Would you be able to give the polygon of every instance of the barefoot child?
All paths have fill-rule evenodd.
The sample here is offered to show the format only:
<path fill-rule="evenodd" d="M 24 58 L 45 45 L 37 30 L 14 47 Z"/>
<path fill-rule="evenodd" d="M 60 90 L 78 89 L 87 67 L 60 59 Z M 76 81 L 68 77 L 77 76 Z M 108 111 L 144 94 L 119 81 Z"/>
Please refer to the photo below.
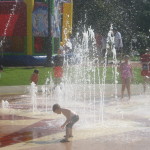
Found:
<path fill-rule="evenodd" d="M 124 57 L 124 61 L 125 62 L 121 63 L 119 70 L 121 77 L 122 83 L 121 98 L 122 100 L 124 96 L 125 87 L 126 89 L 127 87 L 128 96 L 130 101 L 131 94 L 130 87 L 131 82 L 131 78 L 133 78 L 132 68 L 129 62 L 129 56 L 127 55 L 125 56 Z"/>
<path fill-rule="evenodd" d="M 66 121 L 64 123 L 61 127 L 62 128 L 66 127 L 66 132 L 65 139 L 64 139 L 59 142 L 64 142 L 62 143 L 66 142 L 70 142 L 68 140 L 69 137 L 73 137 L 72 134 L 72 128 L 75 123 L 79 120 L 79 116 L 74 112 L 68 109 L 62 108 L 61 108 L 59 104 L 54 104 L 53 107 L 53 112 L 58 114 L 62 114 L 61 113 L 66 117 Z"/>

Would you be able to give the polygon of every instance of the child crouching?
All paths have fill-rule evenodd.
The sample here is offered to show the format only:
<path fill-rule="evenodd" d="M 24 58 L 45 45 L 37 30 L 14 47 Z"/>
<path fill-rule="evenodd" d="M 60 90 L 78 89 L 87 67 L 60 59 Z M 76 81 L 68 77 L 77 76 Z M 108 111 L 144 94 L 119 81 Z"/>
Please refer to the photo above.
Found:
<path fill-rule="evenodd" d="M 70 142 L 68 140 L 69 137 L 73 137 L 72 132 L 72 128 L 75 123 L 79 120 L 79 116 L 74 112 L 68 109 L 62 108 L 61 108 L 59 104 L 54 104 L 53 107 L 53 111 L 54 113 L 61 114 L 61 113 L 66 117 L 66 121 L 64 123 L 61 127 L 62 128 L 66 127 L 66 132 L 65 139 L 64 139 L 59 142 L 64 142 L 62 143 L 66 142 Z"/>

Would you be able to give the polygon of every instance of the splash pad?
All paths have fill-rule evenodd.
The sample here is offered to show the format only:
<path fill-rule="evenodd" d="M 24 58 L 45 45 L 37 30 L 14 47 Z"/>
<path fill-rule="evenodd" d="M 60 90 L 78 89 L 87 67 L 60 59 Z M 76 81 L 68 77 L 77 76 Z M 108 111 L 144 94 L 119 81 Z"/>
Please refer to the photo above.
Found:
<path fill-rule="evenodd" d="M 59 101 L 60 105 L 64 106 L 76 111 L 80 116 L 80 121 L 75 125 L 74 130 L 74 138 L 70 139 L 72 141 L 66 145 L 72 146 L 67 150 L 86 149 L 96 149 L 100 147 L 108 149 L 112 146 L 115 147 L 111 149 L 130 149 L 136 150 L 144 148 L 144 150 L 148 150 L 149 146 L 150 128 L 150 111 L 149 113 L 150 105 L 149 101 L 150 95 L 139 95 L 137 96 L 133 96 L 130 103 L 126 102 L 122 103 L 117 101 L 113 98 L 106 98 L 104 107 L 103 112 L 103 122 L 99 121 L 99 104 L 100 103 L 96 102 L 95 111 L 90 108 L 94 106 L 85 105 L 85 103 L 81 102 L 69 104 L 67 102 L 65 103 Z M 41 149 L 56 148 L 59 150 L 65 149 L 63 145 L 59 146 L 59 142 L 62 138 L 64 134 L 64 129 L 63 131 L 60 127 L 64 120 L 64 117 L 56 115 L 51 112 L 51 104 L 55 103 L 56 98 L 50 102 L 48 100 L 47 113 L 45 102 L 47 100 L 43 98 L 43 95 L 37 95 L 37 110 L 34 109 L 35 112 L 32 112 L 33 108 L 31 104 L 31 100 L 30 96 L 26 95 L 19 96 L 14 96 L 10 100 L 8 95 L 2 98 L 9 101 L 9 108 L 5 107 L 0 109 L 1 115 L 1 119 L 2 137 L 0 138 L 1 144 L 1 149 L 6 149 L 13 148 L 19 150 L 23 145 L 23 149 Z M 85 145 L 83 148 L 83 144 Z M 107 90 L 107 84 L 106 87 Z"/>
<path fill-rule="evenodd" d="M 6 149 L 12 148 L 17 149 L 54 149 L 61 150 L 65 149 L 72 150 L 80 149 L 84 150 L 99 149 L 100 147 L 103 149 L 130 149 L 131 146 L 133 150 L 139 150 L 142 146 L 146 150 L 149 148 L 150 126 L 150 101 L 149 103 L 150 95 L 149 91 L 144 95 L 141 94 L 142 88 L 141 86 L 133 85 L 132 89 L 135 94 L 132 98 L 130 102 L 126 101 L 120 103 L 118 96 L 119 86 L 115 80 L 111 85 L 106 84 L 107 68 L 106 62 L 107 56 L 107 50 L 104 57 L 104 64 L 101 64 L 97 57 L 97 50 L 95 46 L 94 31 L 90 28 L 84 32 L 80 39 L 78 32 L 76 37 L 79 41 L 76 42 L 74 51 L 74 55 L 70 60 L 75 64 L 69 64 L 68 58 L 64 63 L 64 76 L 60 85 L 53 89 L 53 81 L 51 76 L 42 87 L 41 92 L 37 92 L 37 88 L 33 83 L 29 89 L 30 93 L 25 95 L 11 96 L 13 97 L 5 96 L 2 97 L 3 103 L 6 102 L 9 107 L 4 107 L 0 109 L 1 117 L 3 121 L 2 125 L 3 133 L 0 139 L 2 149 Z M 63 137 L 64 131 L 60 127 L 64 120 L 62 116 L 55 115 L 52 111 L 52 104 L 58 103 L 63 107 L 69 108 L 77 112 L 80 117 L 80 121 L 75 125 L 74 137 L 66 147 L 62 145 L 59 148 L 59 140 Z M 116 68 L 116 59 L 114 55 L 114 62 L 112 66 L 112 72 L 115 72 Z M 117 72 L 114 73 L 112 78 L 116 80 Z M 144 143 L 144 145 L 138 143 Z"/>

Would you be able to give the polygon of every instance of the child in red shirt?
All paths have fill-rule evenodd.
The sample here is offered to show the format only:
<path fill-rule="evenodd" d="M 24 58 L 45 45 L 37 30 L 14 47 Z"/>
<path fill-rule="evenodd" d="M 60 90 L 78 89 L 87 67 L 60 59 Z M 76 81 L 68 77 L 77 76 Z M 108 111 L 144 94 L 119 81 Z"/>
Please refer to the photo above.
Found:
<path fill-rule="evenodd" d="M 150 53 L 149 52 L 144 54 L 141 56 L 142 69 L 141 72 L 141 76 L 143 76 L 143 81 L 144 93 L 146 90 L 146 85 L 149 81 L 150 83 Z"/>
<path fill-rule="evenodd" d="M 58 50 L 58 54 L 54 57 L 54 64 L 53 68 L 54 76 L 54 81 L 55 87 L 54 88 L 61 83 L 61 80 L 63 76 L 63 63 L 64 59 L 63 55 L 60 54 L 62 53 L 61 50 Z"/>

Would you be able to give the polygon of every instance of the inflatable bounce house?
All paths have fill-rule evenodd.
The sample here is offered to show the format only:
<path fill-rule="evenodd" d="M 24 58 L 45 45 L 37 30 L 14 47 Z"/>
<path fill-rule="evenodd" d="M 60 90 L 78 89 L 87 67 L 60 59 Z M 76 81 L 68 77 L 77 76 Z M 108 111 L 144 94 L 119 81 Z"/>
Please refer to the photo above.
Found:
<path fill-rule="evenodd" d="M 48 54 L 52 55 L 56 54 L 58 49 L 59 49 L 60 45 L 64 45 L 72 31 L 72 14 L 73 4 L 72 0 L 8 0 L 0 0 L 0 64 L 7 66 L 31 66 L 44 65 L 46 62 Z"/>

